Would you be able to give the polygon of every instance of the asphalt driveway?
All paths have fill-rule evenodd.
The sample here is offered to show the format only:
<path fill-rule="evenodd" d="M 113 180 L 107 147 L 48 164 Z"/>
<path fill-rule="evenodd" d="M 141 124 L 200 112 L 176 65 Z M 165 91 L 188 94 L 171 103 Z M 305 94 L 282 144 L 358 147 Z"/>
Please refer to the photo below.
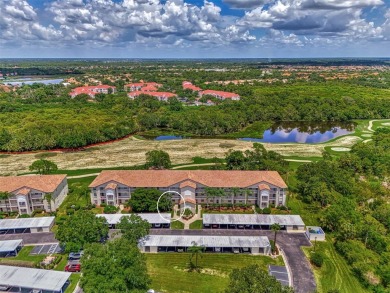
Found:
<path fill-rule="evenodd" d="M 288 233 L 284 231 L 280 231 L 277 235 L 277 243 L 285 253 L 292 275 L 293 287 L 296 293 L 312 293 L 316 291 L 316 285 L 314 275 L 311 269 L 309 262 L 301 249 L 301 246 L 311 246 L 310 242 L 303 233 Z M 210 235 L 233 236 L 266 236 L 273 240 L 274 234 L 272 231 L 252 230 L 238 230 L 218 229 L 196 230 L 179 230 L 157 229 L 151 229 L 149 234 L 160 235 Z"/>
<path fill-rule="evenodd" d="M 58 240 L 55 239 L 54 234 L 55 233 L 49 232 L 46 232 L 42 233 L 32 233 L 16 234 L 12 234 L 0 235 L 0 241 L 5 240 L 10 240 L 23 239 L 24 244 L 30 245 L 33 244 L 41 244 L 54 243 L 58 243 Z"/>

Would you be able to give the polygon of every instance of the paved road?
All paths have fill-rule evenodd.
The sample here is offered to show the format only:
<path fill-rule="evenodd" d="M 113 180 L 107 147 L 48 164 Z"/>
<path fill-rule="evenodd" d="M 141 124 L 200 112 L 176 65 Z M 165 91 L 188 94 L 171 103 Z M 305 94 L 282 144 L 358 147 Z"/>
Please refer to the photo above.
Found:
<path fill-rule="evenodd" d="M 0 235 L 0 241 L 3 240 L 8 240 L 23 239 L 25 245 L 26 244 L 43 244 L 54 243 L 58 243 L 54 236 L 54 233 L 50 232 L 46 232 L 44 233 L 34 233 L 16 234 L 12 234 Z"/>
<path fill-rule="evenodd" d="M 293 286 L 296 293 L 311 293 L 316 291 L 316 285 L 313 273 L 311 269 L 308 261 L 300 247 L 303 246 L 310 246 L 311 244 L 303 233 L 288 233 L 280 231 L 277 236 L 277 243 L 283 250 L 285 254 L 292 273 L 293 282 Z M 149 234 L 160 235 L 210 235 L 233 236 L 266 236 L 273 240 L 274 234 L 272 231 L 246 230 L 229 230 L 225 229 L 201 230 L 180 230 L 158 229 L 152 229 Z"/>

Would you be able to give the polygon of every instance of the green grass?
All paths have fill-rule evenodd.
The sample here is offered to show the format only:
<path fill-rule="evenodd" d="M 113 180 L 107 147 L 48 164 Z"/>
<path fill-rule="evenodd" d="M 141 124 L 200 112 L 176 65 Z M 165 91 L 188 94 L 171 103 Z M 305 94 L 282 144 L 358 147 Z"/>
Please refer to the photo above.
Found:
<path fill-rule="evenodd" d="M 88 196 L 82 196 L 76 191 L 86 189 L 91 182 L 93 181 L 96 176 L 90 176 L 92 177 L 88 177 L 73 179 L 69 179 L 68 181 L 69 189 L 74 191 L 69 193 L 59 208 L 59 213 L 64 213 L 66 209 L 66 207 L 74 204 L 75 205 L 80 205 L 80 207 L 86 206 L 91 203 L 90 202 L 90 198 L 88 192 Z"/>
<path fill-rule="evenodd" d="M 184 223 L 183 223 L 179 221 L 174 221 L 172 222 L 171 223 L 171 229 L 184 229 Z"/>
<path fill-rule="evenodd" d="M 45 255 L 30 255 L 31 250 L 35 247 L 33 246 L 25 246 L 21 250 L 16 257 L 14 257 L 0 258 L 0 263 L 3 263 L 7 265 L 25 266 L 30 267 L 34 267 L 35 263 L 43 261 L 43 259 L 47 256 Z"/>
<path fill-rule="evenodd" d="M 319 225 L 319 221 L 321 214 L 321 209 L 305 203 L 291 195 L 289 196 L 288 197 L 287 205 L 291 210 L 291 214 L 293 214 L 300 215 L 306 225 Z"/>
<path fill-rule="evenodd" d="M 320 251 L 325 255 L 323 266 L 319 268 L 314 267 L 313 271 L 316 279 L 318 293 L 325 293 L 332 289 L 337 289 L 341 292 L 345 292 L 364 293 L 369 291 L 362 287 L 358 279 L 354 275 L 344 259 L 335 250 L 333 244 L 329 241 L 324 242 L 317 242 L 316 247 L 316 251 Z M 303 250 L 308 257 L 313 249 L 312 247 L 303 247 Z"/>
<path fill-rule="evenodd" d="M 67 266 L 68 260 L 68 255 L 66 254 L 62 254 L 62 258 L 61 260 L 54 269 L 54 270 L 59 271 L 64 271 L 65 269 L 66 264 Z"/>
<path fill-rule="evenodd" d="M 283 265 L 283 261 L 280 257 L 275 259 L 265 256 L 239 255 L 231 254 L 210 254 L 204 253 L 199 260 L 199 264 L 202 269 L 201 273 L 195 272 L 189 272 L 185 269 L 189 261 L 190 254 L 184 253 L 162 253 L 158 254 L 146 254 L 148 271 L 152 279 L 152 284 L 150 287 L 158 291 L 173 293 L 196 292 L 208 293 L 221 292 L 226 288 L 229 280 L 229 274 L 233 269 L 255 264 L 262 266 L 266 270 L 269 264 Z"/>
<path fill-rule="evenodd" d="M 190 229 L 202 229 L 203 227 L 203 221 L 201 220 L 197 220 L 195 221 L 189 225 Z"/>
<path fill-rule="evenodd" d="M 65 291 L 65 293 L 72 293 L 74 291 L 81 276 L 79 273 L 72 273 L 72 276 L 71 274 L 69 281 L 70 279 L 70 284 Z"/>

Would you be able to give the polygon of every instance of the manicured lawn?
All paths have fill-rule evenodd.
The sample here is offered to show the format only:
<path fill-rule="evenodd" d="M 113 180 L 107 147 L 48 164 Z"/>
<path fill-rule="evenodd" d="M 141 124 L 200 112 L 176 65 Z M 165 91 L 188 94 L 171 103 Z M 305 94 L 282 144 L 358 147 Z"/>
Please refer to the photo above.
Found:
<path fill-rule="evenodd" d="M 272 264 L 283 265 L 283 261 L 280 257 L 275 259 L 265 256 L 239 255 L 231 254 L 206 254 L 205 252 L 199 260 L 199 264 L 202 269 L 200 273 L 196 272 L 188 272 L 186 268 L 189 261 L 190 254 L 186 253 L 161 253 L 159 254 L 145 254 L 147 260 L 148 272 L 152 279 L 152 284 L 150 287 L 158 291 L 173 293 L 196 292 L 208 293 L 221 292 L 226 288 L 229 280 L 229 273 L 235 268 L 239 268 L 253 264 L 257 264 L 267 269 L 267 265 Z"/>
<path fill-rule="evenodd" d="M 189 227 L 191 228 L 189 229 L 202 229 L 203 227 L 203 221 L 201 220 L 196 220 L 195 222 L 191 223 Z"/>
<path fill-rule="evenodd" d="M 68 260 L 68 255 L 66 254 L 62 254 L 62 258 L 61 260 L 54 269 L 54 270 L 59 271 L 64 271 L 65 269 L 66 264 L 67 266 Z"/>
<path fill-rule="evenodd" d="M 70 277 L 70 284 L 65 291 L 65 293 L 72 293 L 76 287 L 77 284 L 81 276 L 79 273 L 72 273 L 72 275 Z"/>
<path fill-rule="evenodd" d="M 90 201 L 89 191 L 88 194 L 84 196 L 80 195 L 79 191 L 83 190 L 87 190 L 89 184 L 94 180 L 96 176 L 92 176 L 90 177 L 81 178 L 73 179 L 69 179 L 68 182 L 70 192 L 61 205 L 59 209 L 60 213 L 65 213 L 66 208 L 71 205 L 78 205 L 81 207 L 88 205 Z"/>
<path fill-rule="evenodd" d="M 35 265 L 35 263 L 43 261 L 43 259 L 47 256 L 45 255 L 29 255 L 34 246 L 25 246 L 21 250 L 16 257 L 14 257 L 0 258 L 0 263 L 6 264 L 9 265 L 24 266 L 31 267 Z"/>
<path fill-rule="evenodd" d="M 316 247 L 317 251 L 321 251 L 325 255 L 324 262 L 321 268 L 313 267 L 317 285 L 317 289 L 319 293 L 325 293 L 332 289 L 337 289 L 341 292 L 345 292 L 364 293 L 369 291 L 362 287 L 358 279 L 353 274 L 343 257 L 336 252 L 332 244 L 329 240 L 325 242 L 317 242 Z M 313 248 L 311 247 L 304 247 L 303 249 L 308 258 Z"/>
<path fill-rule="evenodd" d="M 291 209 L 291 213 L 290 214 L 296 215 L 300 215 L 306 225 L 319 225 L 319 221 L 321 216 L 321 209 L 318 208 L 314 206 L 307 204 L 296 198 L 295 199 L 295 195 L 289 195 L 287 201 L 287 206 Z"/>
<path fill-rule="evenodd" d="M 184 224 L 182 222 L 178 221 L 174 221 L 172 222 L 171 223 L 171 229 L 184 229 Z"/>

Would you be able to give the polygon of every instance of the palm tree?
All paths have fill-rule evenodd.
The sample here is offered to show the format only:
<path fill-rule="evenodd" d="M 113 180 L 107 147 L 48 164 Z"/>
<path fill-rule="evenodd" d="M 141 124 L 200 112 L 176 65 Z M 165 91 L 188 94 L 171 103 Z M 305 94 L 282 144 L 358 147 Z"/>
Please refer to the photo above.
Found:
<path fill-rule="evenodd" d="M 232 193 L 232 205 L 234 210 L 234 200 L 236 196 L 237 196 L 240 191 L 240 189 L 238 187 L 234 187 L 231 189 Z"/>
<path fill-rule="evenodd" d="M 252 192 L 250 189 L 246 189 L 244 190 L 245 200 L 245 206 L 247 204 L 248 198 L 249 195 L 253 193 Z"/>
<path fill-rule="evenodd" d="M 273 249 L 275 253 L 276 247 L 276 239 L 277 233 L 280 229 L 281 231 L 281 227 L 279 223 L 275 223 L 271 225 L 271 230 L 274 231 L 274 249 Z"/>
<path fill-rule="evenodd" d="M 4 192 L 0 192 L 0 200 L 4 200 L 5 201 L 6 209 L 8 212 L 9 199 L 12 195 L 12 194 L 6 191 Z"/>
<path fill-rule="evenodd" d="M 199 269 L 198 264 L 198 257 L 201 257 L 201 255 L 204 251 L 204 247 L 199 245 L 194 241 L 192 242 L 192 246 L 188 248 L 188 252 L 192 253 L 191 254 L 190 259 L 190 263 L 191 267 L 193 265 L 192 260 L 195 255 L 195 264 L 194 269 L 198 270 Z"/>

